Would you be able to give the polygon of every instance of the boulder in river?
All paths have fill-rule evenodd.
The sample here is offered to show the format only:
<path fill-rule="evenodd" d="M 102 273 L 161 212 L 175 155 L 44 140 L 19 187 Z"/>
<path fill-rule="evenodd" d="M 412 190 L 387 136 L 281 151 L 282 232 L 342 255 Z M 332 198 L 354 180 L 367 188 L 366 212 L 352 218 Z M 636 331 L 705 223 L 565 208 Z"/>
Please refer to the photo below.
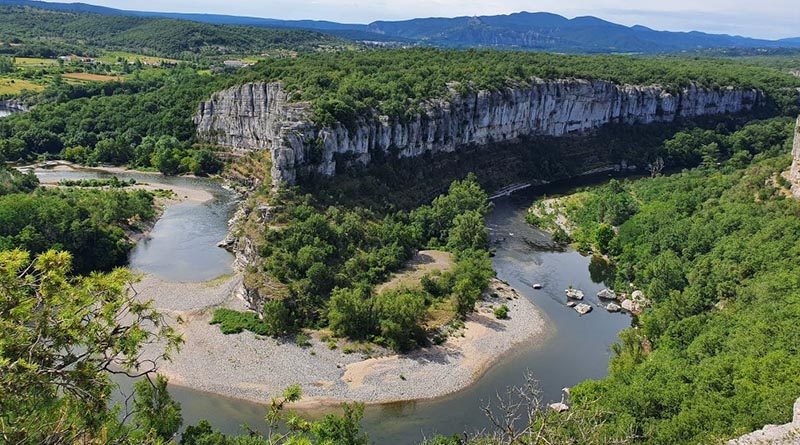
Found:
<path fill-rule="evenodd" d="M 569 307 L 574 307 L 578 304 L 574 301 L 569 301 L 565 304 Z"/>
<path fill-rule="evenodd" d="M 582 290 L 573 288 L 569 288 L 565 290 L 565 291 L 567 298 L 579 300 L 582 300 L 584 297 L 584 293 Z"/>
<path fill-rule="evenodd" d="M 597 293 L 597 297 L 600 298 L 610 300 L 614 300 L 618 299 L 616 294 L 613 290 L 606 288 Z"/>
<path fill-rule="evenodd" d="M 548 405 L 550 409 L 560 413 L 561 412 L 567 411 L 569 410 L 569 406 L 562 402 L 558 402 L 560 403 L 552 403 Z"/>
<path fill-rule="evenodd" d="M 581 304 L 577 304 L 574 308 L 580 315 L 584 315 L 588 313 L 593 309 L 590 305 L 583 303 L 579 303 Z"/>
<path fill-rule="evenodd" d="M 532 288 L 535 289 L 542 289 L 543 285 L 539 283 L 536 283 L 532 285 Z"/>
<path fill-rule="evenodd" d="M 612 302 L 613 303 L 610 303 L 606 306 L 606 310 L 610 312 L 618 312 L 622 309 L 620 305 Z"/>
<path fill-rule="evenodd" d="M 626 299 L 621 303 L 621 307 L 627 311 L 631 312 L 632 313 L 637 314 L 641 312 L 641 307 L 640 303 L 637 302 L 632 299 Z"/>

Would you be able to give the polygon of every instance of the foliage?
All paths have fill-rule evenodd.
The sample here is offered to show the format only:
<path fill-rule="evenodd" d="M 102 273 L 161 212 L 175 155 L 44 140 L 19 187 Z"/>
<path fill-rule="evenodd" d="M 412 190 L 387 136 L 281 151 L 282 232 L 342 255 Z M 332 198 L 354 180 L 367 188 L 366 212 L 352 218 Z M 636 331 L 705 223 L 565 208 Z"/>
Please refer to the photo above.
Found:
<path fill-rule="evenodd" d="M 39 97 L 40 104 L 27 113 L 17 113 L 0 121 L 0 160 L 15 160 L 30 158 L 39 154 L 59 154 L 73 161 L 91 164 L 103 163 L 126 164 L 141 168 L 155 168 L 166 174 L 186 173 L 209 174 L 219 172 L 221 165 L 208 147 L 194 146 L 195 132 L 192 116 L 199 102 L 224 85 L 222 77 L 201 75 L 185 66 L 168 70 L 137 73 L 126 81 L 84 86 L 65 84 L 52 86 Z"/>
<path fill-rule="evenodd" d="M 269 331 L 267 325 L 261 321 L 256 313 L 250 312 L 244 312 L 223 308 L 215 310 L 210 324 L 219 324 L 222 334 L 235 334 L 240 333 L 246 330 L 250 331 L 258 335 L 269 335 Z"/>
<path fill-rule="evenodd" d="M 269 276 L 287 287 L 290 296 L 281 302 L 287 320 L 293 320 L 297 327 L 329 326 L 334 333 L 354 339 L 372 340 L 398 350 L 408 350 L 424 342 L 426 336 L 422 327 L 427 308 L 435 301 L 452 298 L 462 316 L 470 312 L 492 274 L 491 264 L 485 251 L 487 240 L 484 218 L 490 207 L 486 194 L 477 183 L 473 175 L 464 180 L 454 182 L 447 193 L 438 197 L 429 205 L 420 207 L 410 212 L 399 211 L 380 216 L 375 212 L 361 208 L 330 207 L 321 212 L 310 196 L 298 197 L 291 191 L 283 191 L 275 204 L 285 209 L 274 218 L 281 225 L 267 230 L 264 244 L 260 249 L 264 270 Z M 427 246 L 448 247 L 457 257 L 456 269 L 441 280 L 442 291 L 434 295 L 424 290 L 404 289 L 374 294 L 373 287 L 388 278 L 389 274 L 403 266 L 414 250 Z"/>
<path fill-rule="evenodd" d="M 405 289 L 395 289 L 378 294 L 373 301 L 373 306 L 377 315 L 379 335 L 378 343 L 383 343 L 397 351 L 407 351 L 415 348 L 424 341 L 424 333 L 420 326 L 426 311 L 425 297 L 418 292 Z"/>
<path fill-rule="evenodd" d="M 764 121 L 755 121 L 733 132 L 728 132 L 725 127 L 720 127 L 714 130 L 698 128 L 679 132 L 664 143 L 664 151 L 671 165 L 692 167 L 702 163 L 706 167 L 715 168 L 718 162 L 729 159 L 739 168 L 744 167 L 753 156 L 762 153 L 766 156 L 772 156 L 783 151 L 792 142 L 787 142 L 787 136 L 792 134 L 794 127 L 794 120 L 778 118 Z"/>
<path fill-rule="evenodd" d="M 107 274 L 94 273 L 83 277 L 69 276 L 72 259 L 68 252 L 47 251 L 32 260 L 27 252 L 12 250 L 0 252 L 0 387 L 0 435 L 7 443 L 76 443 L 86 438 L 119 433 L 116 411 L 109 409 L 109 399 L 114 386 L 109 374 L 145 375 L 153 371 L 152 362 L 141 359 L 142 348 L 151 343 L 162 343 L 166 349 L 153 359 L 167 359 L 180 343 L 180 339 L 150 304 L 138 301 L 129 289 L 135 278 L 128 270 L 117 269 Z M 156 428 L 159 433 L 167 433 L 173 426 L 160 425 Z"/>
<path fill-rule="evenodd" d="M 494 309 L 493 313 L 497 319 L 507 319 L 508 317 L 509 309 L 507 305 L 504 304 Z"/>
<path fill-rule="evenodd" d="M 404 287 L 388 290 L 372 295 L 367 287 L 335 289 L 328 304 L 327 320 L 333 333 L 356 339 L 367 339 L 399 351 L 406 351 L 425 344 L 426 336 L 423 326 L 428 309 L 440 302 L 447 302 L 458 316 L 463 317 L 474 309 L 475 304 L 494 273 L 488 253 L 483 250 L 461 252 L 452 270 L 442 273 L 430 274 L 423 276 L 419 287 Z"/>
<path fill-rule="evenodd" d="M 655 304 L 641 316 L 637 327 L 623 332 L 610 366 L 610 374 L 605 380 L 585 382 L 572 390 L 574 398 L 581 404 L 596 400 L 602 408 L 619 414 L 608 428 L 632 425 L 644 443 L 707 443 L 736 436 L 768 424 L 788 422 L 790 409 L 800 386 L 795 370 L 800 366 L 793 333 L 800 319 L 800 270 L 797 263 L 800 203 L 784 196 L 769 180 L 788 167 L 788 158 L 784 156 L 759 160 L 743 171 L 724 165 L 722 170 L 702 168 L 670 176 L 630 182 L 624 188 L 641 202 L 636 212 L 621 224 L 612 251 L 617 268 L 616 288 L 627 287 L 630 281 Z M 781 125 L 749 127 L 746 134 L 770 128 L 778 133 L 751 138 L 740 149 L 771 152 L 770 146 L 784 147 L 781 138 L 788 138 Z M 759 149 L 757 141 L 769 141 Z"/>
<path fill-rule="evenodd" d="M 185 20 L 98 14 L 86 12 L 58 11 L 28 7 L 5 5 L 0 8 L 0 41 L 18 41 L 17 45 L 2 49 L 17 55 L 29 55 L 52 58 L 70 54 L 95 55 L 101 48 L 192 60 L 199 56 L 210 57 L 240 53 L 259 54 L 269 49 L 280 48 L 303 50 L 312 49 L 327 45 L 342 45 L 341 41 L 334 37 L 314 31 L 208 24 Z"/>
<path fill-rule="evenodd" d="M 543 399 L 538 383 L 528 374 L 523 385 L 516 387 L 508 387 L 504 392 L 499 392 L 493 401 L 484 404 L 481 408 L 489 421 L 490 427 L 474 435 L 453 436 L 449 437 L 439 436 L 422 444 L 425 445 L 506 445 L 515 444 L 538 445 L 566 444 L 573 445 L 602 445 L 615 444 L 622 445 L 636 443 L 634 431 L 626 425 L 609 427 L 609 422 L 616 419 L 617 413 L 606 410 L 600 405 L 590 402 L 580 405 L 570 405 L 568 411 L 560 412 L 550 408 Z"/>
<path fill-rule="evenodd" d="M 540 53 L 475 50 L 462 51 L 418 48 L 399 50 L 304 54 L 296 58 L 263 61 L 242 78 L 246 80 L 282 81 L 297 100 L 311 102 L 317 121 L 329 125 L 336 121 L 350 126 L 358 116 L 368 116 L 373 108 L 386 115 L 407 118 L 420 111 L 425 100 L 480 89 L 496 90 L 538 77 L 543 79 L 570 78 L 600 79 L 623 84 L 646 85 L 659 84 L 673 90 L 685 87 L 691 83 L 714 88 L 724 86 L 753 87 L 765 90 L 781 111 L 789 113 L 797 111 L 795 87 L 800 86 L 800 79 L 772 69 L 751 66 L 729 61 L 696 59 L 650 58 L 619 56 L 583 56 Z"/>
<path fill-rule="evenodd" d="M 722 168 L 726 171 L 747 166 L 753 161 L 791 150 L 793 122 L 783 118 L 751 122 L 731 132 L 723 125 L 714 130 L 695 129 L 679 132 L 664 142 L 664 150 L 671 164 L 697 166 L 710 170 Z M 594 247 L 599 253 L 615 253 L 616 237 L 613 227 L 621 226 L 639 211 L 639 197 L 629 181 L 610 180 L 606 185 L 592 188 L 590 192 L 579 193 L 563 199 L 565 215 L 573 227 L 571 238 L 579 246 L 587 248 Z M 528 214 L 534 214 L 534 206 Z M 530 218 L 535 224 L 540 221 Z M 549 218 L 554 218 L 554 214 L 549 214 Z"/>
<path fill-rule="evenodd" d="M 270 427 L 268 434 L 264 436 L 252 430 L 248 435 L 234 436 L 227 436 L 213 429 L 207 421 L 200 421 L 197 426 L 189 426 L 183 434 L 180 443 L 182 445 L 365 445 L 369 444 L 368 436 L 360 430 L 360 423 L 363 416 L 364 406 L 360 404 L 342 404 L 342 415 L 328 414 L 321 420 L 308 421 L 285 409 L 285 404 L 301 401 L 302 393 L 300 385 L 293 385 L 286 389 L 281 397 L 273 398 L 265 419 Z"/>
<path fill-rule="evenodd" d="M 65 187 L 98 187 L 121 188 L 129 187 L 136 184 L 136 180 L 132 178 L 128 180 L 120 180 L 117 176 L 113 176 L 110 178 L 97 178 L 73 180 L 63 179 L 59 181 L 59 185 Z"/>
<path fill-rule="evenodd" d="M 0 196 L 0 250 L 24 249 L 35 255 L 51 249 L 68 250 L 73 256 L 72 262 L 76 272 L 85 273 L 95 270 L 108 270 L 126 263 L 128 253 L 132 245 L 127 239 L 123 228 L 136 229 L 135 221 L 147 221 L 155 216 L 153 194 L 142 190 L 128 191 L 113 190 L 64 189 L 39 190 L 29 193 L 14 193 Z M 23 181 L 32 182 L 28 176 L 22 176 Z"/>
<path fill-rule="evenodd" d="M 39 184 L 39 180 L 31 170 L 24 174 L 14 169 L 0 168 L 0 196 L 15 193 L 26 193 L 35 190 Z"/>
<path fill-rule="evenodd" d="M 137 433 L 154 436 L 147 439 L 160 439 L 164 441 L 170 441 L 177 433 L 183 421 L 180 404 L 171 398 L 167 389 L 167 378 L 158 374 L 153 382 L 150 378 L 143 379 L 135 383 L 133 426 Z"/>

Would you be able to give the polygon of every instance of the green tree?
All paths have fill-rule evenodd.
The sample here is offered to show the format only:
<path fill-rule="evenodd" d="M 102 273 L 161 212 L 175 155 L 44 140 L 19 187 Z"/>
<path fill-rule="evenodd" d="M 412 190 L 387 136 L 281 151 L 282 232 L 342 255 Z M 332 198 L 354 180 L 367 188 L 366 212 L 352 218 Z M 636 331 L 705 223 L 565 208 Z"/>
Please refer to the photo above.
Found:
<path fill-rule="evenodd" d="M 424 336 L 421 326 L 426 309 L 424 297 L 418 293 L 407 289 L 399 289 L 384 292 L 374 297 L 374 307 L 378 316 L 379 334 L 383 342 L 396 351 L 407 351 L 416 347 Z"/>
<path fill-rule="evenodd" d="M 108 406 L 113 386 L 109 374 L 144 375 L 154 371 L 150 363 L 140 357 L 143 346 L 153 342 L 163 342 L 165 349 L 156 359 L 167 359 L 180 343 L 180 338 L 151 304 L 138 301 L 129 291 L 129 286 L 136 278 L 128 271 L 119 269 L 107 274 L 94 274 L 78 278 L 70 277 L 71 257 L 68 253 L 51 251 L 41 254 L 33 262 L 25 251 L 13 250 L 0 253 L 0 394 L 0 436 L 11 443 L 72 443 L 87 437 L 98 437 L 105 425 L 116 425 L 116 415 Z"/>
<path fill-rule="evenodd" d="M 600 252 L 605 254 L 609 252 L 610 245 L 616 234 L 612 226 L 604 223 L 597 226 L 595 230 L 594 236 L 595 244 Z"/>
<path fill-rule="evenodd" d="M 488 234 L 485 225 L 484 217 L 478 210 L 471 210 L 460 214 L 455 217 L 449 232 L 447 244 L 448 249 L 455 252 L 466 250 L 473 250 L 485 248 L 488 242 Z"/>
<path fill-rule="evenodd" d="M 12 58 L 4 56 L 0 56 L 0 74 L 3 74 L 13 72 L 15 68 L 14 60 Z"/>
<path fill-rule="evenodd" d="M 135 389 L 133 424 L 140 434 L 157 438 L 168 442 L 175 437 L 183 421 L 180 404 L 171 398 L 167 389 L 167 378 L 161 375 L 157 375 L 154 382 L 149 378 L 141 380 L 134 385 Z"/>
<path fill-rule="evenodd" d="M 329 326 L 335 334 L 347 336 L 356 339 L 364 338 L 375 333 L 377 327 L 375 318 L 372 310 L 369 291 L 363 287 L 336 289 L 332 293 L 328 308 L 328 320 Z"/>

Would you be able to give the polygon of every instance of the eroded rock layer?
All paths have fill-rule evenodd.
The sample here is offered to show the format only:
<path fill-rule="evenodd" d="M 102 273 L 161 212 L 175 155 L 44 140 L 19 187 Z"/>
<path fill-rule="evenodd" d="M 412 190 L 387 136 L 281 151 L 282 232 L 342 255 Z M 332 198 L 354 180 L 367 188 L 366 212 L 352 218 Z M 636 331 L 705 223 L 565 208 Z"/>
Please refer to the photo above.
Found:
<path fill-rule="evenodd" d="M 609 124 L 643 124 L 674 121 L 678 118 L 690 118 L 748 111 L 763 101 L 759 90 L 730 88 L 712 89 L 691 86 L 678 91 L 669 91 L 661 87 L 620 85 L 608 82 L 571 79 L 547 81 L 536 79 L 529 83 L 496 91 L 483 90 L 465 94 L 450 91 L 448 98 L 426 100 L 421 112 L 407 119 L 392 118 L 375 113 L 358 118 L 353 122 L 322 126 L 313 123 L 309 103 L 290 103 L 288 93 L 277 83 L 250 83 L 218 92 L 200 106 L 195 120 L 200 138 L 240 150 L 271 149 L 273 167 L 272 176 L 274 183 L 295 183 L 298 174 L 316 173 L 333 176 L 340 162 L 368 164 L 376 152 L 392 153 L 402 157 L 413 157 L 428 153 L 452 152 L 465 147 L 490 147 L 494 143 L 515 141 L 530 136 L 557 136 L 588 131 Z"/>

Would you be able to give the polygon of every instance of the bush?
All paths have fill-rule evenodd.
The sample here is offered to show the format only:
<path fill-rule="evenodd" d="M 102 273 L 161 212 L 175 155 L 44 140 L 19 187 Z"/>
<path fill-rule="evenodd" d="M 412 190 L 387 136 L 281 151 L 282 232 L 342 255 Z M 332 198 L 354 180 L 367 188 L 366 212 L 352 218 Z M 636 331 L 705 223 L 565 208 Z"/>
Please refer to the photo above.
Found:
<path fill-rule="evenodd" d="M 508 317 L 509 309 L 507 305 L 504 304 L 494 309 L 493 313 L 497 319 L 507 319 Z"/>
<path fill-rule="evenodd" d="M 275 336 L 285 335 L 291 333 L 296 329 L 292 320 L 291 313 L 284 300 L 268 300 L 264 305 L 262 309 L 262 323 L 265 325 L 268 335 Z"/>
<path fill-rule="evenodd" d="M 300 347 L 303 348 L 307 348 L 311 346 L 311 338 L 308 334 L 304 333 L 300 332 L 302 333 L 298 333 L 295 337 L 295 344 Z"/>
<path fill-rule="evenodd" d="M 383 292 L 374 298 L 374 306 L 377 313 L 380 339 L 382 343 L 397 351 L 406 351 L 416 348 L 424 339 L 424 332 L 420 326 L 426 311 L 425 298 L 420 293 L 404 289 Z"/>
<path fill-rule="evenodd" d="M 454 282 L 452 290 L 453 296 L 455 297 L 457 313 L 462 317 L 474 310 L 475 304 L 488 284 L 489 279 L 495 274 L 487 251 L 465 251 L 458 257 L 452 273 Z"/>
<path fill-rule="evenodd" d="M 223 334 L 237 334 L 247 330 L 259 335 L 270 335 L 267 327 L 258 317 L 254 312 L 242 312 L 224 308 L 215 310 L 210 324 L 214 325 L 218 324 Z"/>
<path fill-rule="evenodd" d="M 372 309 L 368 292 L 364 287 L 353 289 L 335 289 L 329 302 L 328 317 L 328 324 L 336 335 L 341 335 L 356 339 L 364 339 L 376 331 L 377 325 Z"/>

